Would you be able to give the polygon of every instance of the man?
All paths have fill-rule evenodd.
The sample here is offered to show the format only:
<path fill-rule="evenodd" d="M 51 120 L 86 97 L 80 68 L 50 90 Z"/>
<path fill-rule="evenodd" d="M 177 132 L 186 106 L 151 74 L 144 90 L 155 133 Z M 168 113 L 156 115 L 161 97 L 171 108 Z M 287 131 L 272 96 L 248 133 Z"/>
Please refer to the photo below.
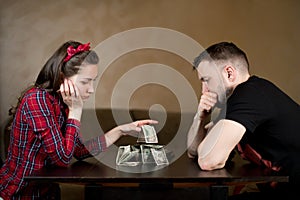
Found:
<path fill-rule="evenodd" d="M 199 78 L 202 82 L 202 94 L 198 108 L 198 111 L 188 134 L 188 156 L 192 158 L 198 157 L 198 163 L 202 170 L 211 170 L 223 168 L 232 150 L 237 146 L 242 156 L 257 164 L 263 165 L 275 171 L 289 174 L 291 183 L 299 183 L 300 163 L 300 106 L 272 83 L 256 76 L 251 76 L 249 72 L 249 65 L 247 57 L 245 53 L 233 43 L 226 42 L 222 42 L 210 46 L 195 59 L 194 66 L 197 70 Z M 224 116 L 212 123 L 206 124 L 214 107 L 220 107 Z"/>

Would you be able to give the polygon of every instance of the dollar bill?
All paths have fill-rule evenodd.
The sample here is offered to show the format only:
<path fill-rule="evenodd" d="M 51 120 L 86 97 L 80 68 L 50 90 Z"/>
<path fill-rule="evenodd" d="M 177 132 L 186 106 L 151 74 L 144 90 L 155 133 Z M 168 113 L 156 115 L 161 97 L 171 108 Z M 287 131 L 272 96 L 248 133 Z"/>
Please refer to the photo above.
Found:
<path fill-rule="evenodd" d="M 142 131 L 144 135 L 145 141 L 147 143 L 158 143 L 157 133 L 156 132 L 153 126 L 149 125 L 144 125 L 140 128 L 142 128 Z"/>
<path fill-rule="evenodd" d="M 140 164 L 143 164 L 156 163 L 156 165 L 162 165 L 169 164 L 164 147 L 163 145 L 153 144 L 144 144 L 140 145 L 135 145 L 119 146 L 118 151 L 116 159 L 116 163 L 117 165 L 128 166 L 136 166 Z"/>
<path fill-rule="evenodd" d="M 145 143 L 146 141 L 145 142 L 145 137 L 143 131 L 142 131 L 140 132 L 139 132 L 138 136 L 137 143 Z"/>
<path fill-rule="evenodd" d="M 135 147 L 135 146 L 128 145 L 126 146 L 120 146 L 118 149 L 117 157 L 116 160 L 116 164 L 119 165 L 131 166 L 135 166 L 141 163 L 140 160 L 140 149 Z"/>
<path fill-rule="evenodd" d="M 154 159 L 157 165 L 162 165 L 169 164 L 166 154 L 164 150 L 164 148 L 151 148 L 151 151 Z"/>
<path fill-rule="evenodd" d="M 142 162 L 145 163 L 155 163 L 155 161 L 152 154 L 151 150 L 151 146 L 147 145 L 141 145 L 140 148 L 141 146 Z"/>
<path fill-rule="evenodd" d="M 169 164 L 165 151 L 163 147 L 163 145 L 157 145 L 143 144 L 145 145 L 141 145 L 142 161 L 144 163 L 155 163 L 158 165 L 160 165 Z"/>

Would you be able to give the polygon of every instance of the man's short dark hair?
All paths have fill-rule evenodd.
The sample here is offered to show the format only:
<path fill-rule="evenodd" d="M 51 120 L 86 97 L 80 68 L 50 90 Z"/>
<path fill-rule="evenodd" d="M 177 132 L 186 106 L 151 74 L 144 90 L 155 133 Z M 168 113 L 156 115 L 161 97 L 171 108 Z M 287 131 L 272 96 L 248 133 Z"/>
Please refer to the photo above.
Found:
<path fill-rule="evenodd" d="M 214 61 L 220 61 L 224 60 L 225 61 L 227 60 L 239 58 L 244 60 L 246 62 L 247 66 L 248 67 L 249 67 L 249 63 L 247 57 L 245 53 L 233 43 L 231 42 L 221 42 L 210 46 L 197 57 L 195 59 L 193 64 L 194 68 L 197 68 L 201 61 L 202 62 L 203 60 Z"/>

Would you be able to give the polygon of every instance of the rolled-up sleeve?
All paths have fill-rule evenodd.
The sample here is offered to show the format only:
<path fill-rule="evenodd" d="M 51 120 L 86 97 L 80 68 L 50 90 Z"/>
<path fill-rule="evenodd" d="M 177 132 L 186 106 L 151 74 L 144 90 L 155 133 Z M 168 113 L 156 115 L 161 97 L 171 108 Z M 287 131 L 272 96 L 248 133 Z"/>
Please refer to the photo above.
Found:
<path fill-rule="evenodd" d="M 107 149 L 107 145 L 106 143 L 105 136 L 104 135 L 100 135 L 100 136 L 93 138 L 84 142 L 82 141 L 82 137 L 78 137 L 76 141 L 76 145 L 75 149 L 74 156 L 76 159 L 80 160 L 84 159 L 88 157 L 95 156 L 104 151 Z"/>

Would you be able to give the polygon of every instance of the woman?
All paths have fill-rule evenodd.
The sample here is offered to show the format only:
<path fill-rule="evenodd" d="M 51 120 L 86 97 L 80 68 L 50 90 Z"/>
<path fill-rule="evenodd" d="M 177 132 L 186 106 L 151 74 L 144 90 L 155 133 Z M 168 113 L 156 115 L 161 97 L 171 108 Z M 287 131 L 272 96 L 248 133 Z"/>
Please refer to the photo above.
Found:
<path fill-rule="evenodd" d="M 147 124 L 154 124 L 158 122 L 154 120 L 142 120 L 118 126 L 106 133 L 84 143 L 83 142 L 80 135 L 80 122 L 83 106 L 83 102 L 87 100 L 94 91 L 93 82 L 97 78 L 98 68 L 97 66 L 99 58 L 95 52 L 90 50 L 89 43 L 83 44 L 73 41 L 68 41 L 61 46 L 50 58 L 41 70 L 34 85 L 26 91 L 20 98 L 14 114 L 14 119 L 11 128 L 11 132 L 9 150 L 7 158 L 4 164 L 0 170 L 0 196 L 4 199 L 13 199 L 56 198 L 59 192 L 55 185 L 44 187 L 41 184 L 37 185 L 30 185 L 22 179 L 23 177 L 29 175 L 46 166 L 52 165 L 59 166 L 67 166 L 70 162 L 73 156 L 79 160 L 99 154 L 116 141 L 123 135 L 128 135 L 129 133 L 142 131 L 140 126 Z M 54 190 L 54 197 L 52 194 Z"/>

